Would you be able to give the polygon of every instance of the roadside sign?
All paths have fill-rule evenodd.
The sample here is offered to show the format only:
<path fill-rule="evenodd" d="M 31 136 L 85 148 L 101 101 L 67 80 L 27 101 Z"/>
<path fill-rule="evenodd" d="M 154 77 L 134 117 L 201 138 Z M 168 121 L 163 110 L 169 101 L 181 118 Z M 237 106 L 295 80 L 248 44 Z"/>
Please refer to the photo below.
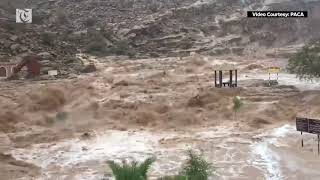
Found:
<path fill-rule="evenodd" d="M 298 118 L 297 116 L 296 121 L 296 125 L 297 131 L 305 132 L 309 132 L 309 122 L 307 118 Z"/>
<path fill-rule="evenodd" d="M 274 73 L 272 74 L 278 73 L 282 70 L 281 69 L 280 67 L 269 67 L 268 70 L 269 73 Z"/>
<path fill-rule="evenodd" d="M 302 132 L 312 133 L 313 134 L 317 134 L 318 142 L 318 156 L 320 153 L 320 120 L 296 117 L 296 127 L 297 131 L 300 131 L 302 136 Z M 301 144 L 302 148 L 304 146 L 303 141 L 303 139 L 301 139 Z"/>
<path fill-rule="evenodd" d="M 320 134 L 320 120 L 314 119 L 303 118 L 297 117 L 296 120 L 296 127 L 297 131 L 305 132 L 315 134 Z"/>
<path fill-rule="evenodd" d="M 320 120 L 313 119 L 309 119 L 309 133 L 318 134 L 320 134 Z"/>

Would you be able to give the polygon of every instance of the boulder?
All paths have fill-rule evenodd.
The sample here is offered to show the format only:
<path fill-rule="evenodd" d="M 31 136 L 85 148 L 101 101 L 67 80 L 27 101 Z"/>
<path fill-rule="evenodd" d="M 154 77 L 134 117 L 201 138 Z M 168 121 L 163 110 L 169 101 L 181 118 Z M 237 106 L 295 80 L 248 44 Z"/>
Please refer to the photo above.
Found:
<path fill-rule="evenodd" d="M 25 46 L 21 46 L 20 49 L 21 52 L 27 52 L 29 49 Z"/>
<path fill-rule="evenodd" d="M 12 44 L 10 47 L 11 50 L 14 51 L 18 49 L 20 45 L 18 44 Z"/>
<path fill-rule="evenodd" d="M 18 37 L 19 36 L 14 35 L 10 37 L 10 40 L 13 41 L 17 41 Z"/>

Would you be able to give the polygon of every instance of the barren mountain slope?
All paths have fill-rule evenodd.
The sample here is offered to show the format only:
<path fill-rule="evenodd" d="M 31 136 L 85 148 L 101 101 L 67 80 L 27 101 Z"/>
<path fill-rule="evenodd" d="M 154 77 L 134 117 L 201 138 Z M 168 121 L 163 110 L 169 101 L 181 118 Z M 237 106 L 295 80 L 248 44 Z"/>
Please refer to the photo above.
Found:
<path fill-rule="evenodd" d="M 320 17 L 319 13 L 320 1 L 300 1 L 290 0 L 286 1 L 256 0 L 180 0 L 170 1 L 166 0 L 158 1 L 141 0 L 137 1 L 129 0 L 82 0 L 78 1 L 72 0 L 42 0 L 44 1 L 34 0 L 25 1 L 19 0 L 11 1 L 7 0 L 1 2 L 0 7 L 0 46 L 0 51 L 4 59 L 8 55 L 18 55 L 24 52 L 32 51 L 37 53 L 48 52 L 53 56 L 52 65 L 62 68 L 78 70 L 81 63 L 73 56 L 79 51 L 107 55 L 115 54 L 120 55 L 128 55 L 134 57 L 159 56 L 177 56 L 189 54 L 190 50 L 212 55 L 227 54 L 231 53 L 241 55 L 257 51 L 263 55 L 266 49 L 304 43 L 320 36 Z M 273 19 L 251 19 L 246 17 L 246 10 L 309 10 L 309 18 Z M 16 8 L 32 8 L 34 13 L 33 24 L 25 25 L 18 24 L 14 22 Z"/>

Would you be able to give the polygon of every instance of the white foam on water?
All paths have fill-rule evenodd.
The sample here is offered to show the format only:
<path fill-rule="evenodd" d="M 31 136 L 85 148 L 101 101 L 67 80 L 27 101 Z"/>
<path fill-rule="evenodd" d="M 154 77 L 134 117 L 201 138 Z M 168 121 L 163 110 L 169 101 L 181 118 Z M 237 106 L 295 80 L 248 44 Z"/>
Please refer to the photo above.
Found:
<path fill-rule="evenodd" d="M 278 142 L 278 138 L 282 138 L 286 136 L 289 132 L 290 131 L 292 131 L 293 127 L 289 125 L 285 125 L 270 131 L 272 132 L 266 132 L 261 134 L 255 137 L 261 137 L 264 139 L 260 142 L 257 142 L 252 145 L 252 149 L 253 155 L 252 160 L 254 165 L 259 169 L 260 169 L 265 172 L 264 174 L 266 179 L 269 180 L 277 180 L 285 178 L 281 171 L 281 167 L 280 163 L 281 157 L 276 153 L 278 152 L 273 151 L 271 146 L 281 146 L 281 142 Z"/>
<path fill-rule="evenodd" d="M 230 135 L 230 129 L 226 127 L 215 128 L 215 129 L 186 133 L 171 132 L 161 133 L 155 133 L 144 131 L 133 132 L 117 131 L 109 131 L 98 134 L 90 139 L 86 140 L 76 138 L 59 142 L 53 143 L 38 144 L 26 149 L 15 149 L 11 151 L 12 156 L 17 159 L 36 165 L 42 168 L 42 174 L 40 179 L 51 179 L 57 177 L 62 180 L 71 178 L 69 177 L 62 178 L 65 174 L 75 173 L 76 177 L 70 179 L 84 180 L 92 180 L 101 178 L 104 175 L 98 169 L 106 165 L 106 160 L 113 160 L 119 162 L 124 159 L 130 161 L 135 160 L 140 162 L 151 156 L 155 155 L 157 160 L 152 167 L 152 176 L 160 176 L 177 173 L 180 169 L 181 165 L 187 157 L 186 153 L 188 149 L 196 149 L 196 145 L 192 142 L 188 143 L 188 139 L 199 140 L 206 140 L 219 139 Z M 163 146 L 159 143 L 161 139 L 178 141 L 169 146 Z"/>
<path fill-rule="evenodd" d="M 19 160 L 34 164 L 42 168 L 42 176 L 38 179 L 53 179 L 58 178 L 62 180 L 68 180 L 72 179 L 83 180 L 93 180 L 102 178 L 104 170 L 101 170 L 102 166 L 106 168 L 106 161 L 109 160 L 120 162 L 125 159 L 130 161 L 135 160 L 140 162 L 149 157 L 156 156 L 157 160 L 152 167 L 150 173 L 151 179 L 157 177 L 170 174 L 175 174 L 179 172 L 181 165 L 187 157 L 186 152 L 188 149 L 199 150 L 203 152 L 214 164 L 223 168 L 223 172 L 218 170 L 217 175 L 224 179 L 233 179 L 239 176 L 243 171 L 243 167 L 252 166 L 260 170 L 259 173 L 264 174 L 266 179 L 271 180 L 282 179 L 284 175 L 282 174 L 280 166 L 280 158 L 271 146 L 279 143 L 277 138 L 286 138 L 287 133 L 291 130 L 292 126 L 286 125 L 259 135 L 263 140 L 259 142 L 252 143 L 252 134 L 240 133 L 231 127 L 225 127 L 221 126 L 213 128 L 187 132 L 168 132 L 158 133 L 146 131 L 129 132 L 125 131 L 108 131 L 101 133 L 96 133 L 96 136 L 87 140 L 76 138 L 64 141 L 54 143 L 38 144 L 26 149 L 15 149 L 11 151 L 12 156 Z M 164 145 L 161 144 L 164 139 Z M 197 142 L 203 142 L 197 145 Z M 64 178 L 65 175 L 71 175 Z M 245 150 L 249 147 L 249 151 Z"/>
<path fill-rule="evenodd" d="M 50 143 L 38 144 L 26 149 L 17 148 L 10 152 L 14 158 L 33 164 L 42 168 L 42 174 L 40 179 L 51 179 L 57 177 L 62 180 L 69 180 L 70 177 L 63 178 L 64 175 L 76 172 L 76 177 L 72 177 L 71 179 L 83 180 L 93 180 L 102 178 L 104 174 L 96 170 L 106 165 L 106 160 L 113 160 L 120 163 L 122 160 L 131 161 L 136 161 L 140 162 L 149 157 L 156 156 L 157 160 L 151 169 L 155 175 L 164 175 L 169 172 L 176 173 L 181 164 L 186 158 L 185 152 L 193 146 L 185 143 L 177 144 L 173 144 L 172 147 L 160 147 L 159 141 L 164 138 L 167 139 L 176 139 L 182 137 L 190 138 L 190 135 L 182 136 L 177 133 L 153 133 L 145 131 L 132 132 L 120 131 L 106 131 L 108 132 L 101 133 L 87 140 L 77 138 L 55 143 Z M 59 173 L 57 175 L 57 167 Z"/>
<path fill-rule="evenodd" d="M 157 144 L 158 138 L 149 134 L 145 133 L 138 133 L 140 134 L 132 133 L 132 134 L 125 132 L 117 131 L 113 131 L 102 135 L 98 135 L 94 138 L 89 140 L 72 139 L 55 144 L 41 144 L 35 145 L 30 149 L 16 149 L 13 153 L 14 156 L 19 159 L 31 159 L 37 165 L 43 168 L 47 167 L 53 163 L 58 163 L 62 166 L 71 166 L 76 164 L 94 160 L 98 161 L 108 159 L 114 159 L 118 157 L 125 157 L 129 154 L 133 155 L 137 155 L 136 158 L 139 159 L 138 154 L 143 153 L 141 154 L 152 153 L 152 147 Z"/>

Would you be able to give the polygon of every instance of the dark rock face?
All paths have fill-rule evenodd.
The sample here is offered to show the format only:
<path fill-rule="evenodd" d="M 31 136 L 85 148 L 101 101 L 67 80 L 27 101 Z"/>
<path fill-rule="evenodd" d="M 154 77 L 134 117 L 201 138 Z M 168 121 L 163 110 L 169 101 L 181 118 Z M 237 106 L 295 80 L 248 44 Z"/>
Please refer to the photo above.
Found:
<path fill-rule="evenodd" d="M 241 55 L 247 51 L 241 51 L 254 42 L 258 47 L 262 46 L 266 48 L 296 44 L 320 37 L 320 1 L 293 0 L 283 1 L 261 0 L 173 0 L 150 1 L 146 0 L 135 1 L 129 0 L 111 0 L 107 1 L 93 0 L 83 0 L 79 1 L 71 0 L 54 1 L 46 0 L 42 1 L 38 0 L 29 1 L 26 5 L 17 0 L 3 0 L 0 4 L 0 56 L 15 56 L 26 52 L 40 53 L 47 52 L 54 55 L 50 62 L 61 70 L 75 73 L 79 70 L 73 68 L 74 63 L 80 66 L 81 62 L 65 63 L 71 59 L 75 59 L 75 54 L 79 52 L 94 52 L 101 51 L 103 55 L 119 54 L 140 57 L 148 55 L 153 56 L 172 56 L 186 54 L 193 51 L 216 54 L 233 53 Z M 293 10 L 300 9 L 309 11 L 309 18 L 299 19 L 276 19 L 246 18 L 246 10 L 256 10 L 261 8 L 267 10 Z M 21 6 L 34 9 L 33 15 L 34 23 L 27 25 L 14 23 L 15 9 Z M 120 51 L 116 44 L 126 41 L 126 52 Z"/>

